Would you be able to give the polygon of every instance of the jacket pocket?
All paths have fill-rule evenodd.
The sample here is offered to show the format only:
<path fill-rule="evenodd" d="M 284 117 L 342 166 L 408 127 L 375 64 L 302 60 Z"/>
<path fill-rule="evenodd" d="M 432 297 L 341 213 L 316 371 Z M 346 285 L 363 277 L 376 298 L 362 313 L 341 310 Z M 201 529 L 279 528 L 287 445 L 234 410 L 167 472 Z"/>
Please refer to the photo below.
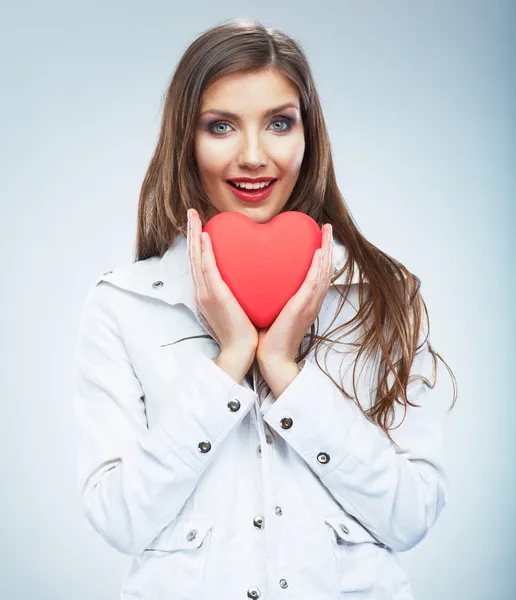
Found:
<path fill-rule="evenodd" d="M 174 552 L 180 550 L 184 550 L 200 548 L 208 537 L 214 525 L 212 521 L 205 517 L 200 515 L 189 515 L 181 514 L 153 540 L 145 550 L 145 552 L 151 551 Z"/>
<path fill-rule="evenodd" d="M 346 513 L 341 513 L 329 516 L 325 518 L 325 521 L 335 533 L 336 540 L 341 539 L 346 543 L 356 543 L 369 542 L 384 548 L 386 547 L 383 543 L 378 540 L 358 521 Z"/>
<path fill-rule="evenodd" d="M 151 542 L 140 556 L 134 558 L 122 584 L 122 599 L 145 598 L 145 600 L 161 600 L 168 597 L 177 600 L 197 600 L 203 577 L 209 543 L 215 522 L 205 516 L 198 514 L 184 514 L 179 516 Z"/>
<path fill-rule="evenodd" d="M 375 538 L 358 522 L 346 514 L 326 516 L 325 521 L 332 545 L 336 560 L 338 587 L 338 598 L 343 597 L 347 600 L 391 600 L 393 588 L 392 581 L 393 577 L 386 557 L 390 550 Z"/>

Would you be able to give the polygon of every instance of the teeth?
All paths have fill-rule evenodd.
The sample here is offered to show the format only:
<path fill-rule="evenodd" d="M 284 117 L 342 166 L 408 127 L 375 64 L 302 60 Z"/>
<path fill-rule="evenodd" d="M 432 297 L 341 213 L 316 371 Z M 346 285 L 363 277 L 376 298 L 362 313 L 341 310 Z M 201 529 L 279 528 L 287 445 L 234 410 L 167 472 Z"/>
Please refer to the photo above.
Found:
<path fill-rule="evenodd" d="M 244 189 L 259 189 L 267 187 L 272 183 L 272 181 L 267 183 L 263 182 L 254 184 L 250 183 L 238 183 L 232 182 L 234 186 Z"/>

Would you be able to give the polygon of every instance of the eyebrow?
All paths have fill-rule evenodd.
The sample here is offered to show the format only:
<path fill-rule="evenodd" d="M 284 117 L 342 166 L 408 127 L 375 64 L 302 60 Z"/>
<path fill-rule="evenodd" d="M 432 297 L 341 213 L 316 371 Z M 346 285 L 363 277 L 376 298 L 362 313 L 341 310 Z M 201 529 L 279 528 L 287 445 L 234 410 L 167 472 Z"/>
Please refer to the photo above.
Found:
<path fill-rule="evenodd" d="M 277 107 L 272 108 L 265 111 L 264 116 L 270 116 L 274 114 L 287 108 L 294 108 L 299 110 L 299 107 L 295 104 L 290 102 L 284 104 Z M 209 109 L 200 114 L 201 116 L 207 113 L 214 113 L 219 115 L 223 117 L 232 119 L 239 120 L 239 116 L 235 114 L 230 112 L 217 109 Z"/>

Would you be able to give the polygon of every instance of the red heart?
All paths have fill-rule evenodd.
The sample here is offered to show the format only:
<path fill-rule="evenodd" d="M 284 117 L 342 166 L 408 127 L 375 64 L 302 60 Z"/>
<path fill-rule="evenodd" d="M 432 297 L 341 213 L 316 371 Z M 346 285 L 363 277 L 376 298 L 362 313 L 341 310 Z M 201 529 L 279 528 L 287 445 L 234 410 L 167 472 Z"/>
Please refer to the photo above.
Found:
<path fill-rule="evenodd" d="M 265 224 L 257 224 L 245 215 L 237 212 L 227 211 L 212 217 L 206 224 L 203 230 L 210 235 L 215 259 L 221 276 L 253 324 L 258 328 L 266 328 L 272 324 L 290 298 L 297 292 L 303 283 L 310 268 L 314 253 L 322 244 L 322 232 L 317 223 L 307 214 L 297 211 L 288 211 L 279 214 Z"/>

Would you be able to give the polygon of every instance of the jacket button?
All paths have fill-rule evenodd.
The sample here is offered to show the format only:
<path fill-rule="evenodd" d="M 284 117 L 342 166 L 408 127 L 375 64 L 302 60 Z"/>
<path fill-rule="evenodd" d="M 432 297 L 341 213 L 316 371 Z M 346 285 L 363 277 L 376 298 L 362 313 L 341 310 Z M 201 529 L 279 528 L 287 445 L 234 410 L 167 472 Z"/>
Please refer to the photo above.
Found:
<path fill-rule="evenodd" d="M 208 441 L 203 441 L 198 444 L 198 447 L 200 451 L 200 452 L 205 453 L 211 450 L 211 443 Z"/>
<path fill-rule="evenodd" d="M 268 434 L 266 436 L 266 441 L 268 444 L 272 444 L 273 442 L 272 436 Z"/>
<path fill-rule="evenodd" d="M 152 287 L 155 288 L 159 288 L 163 286 L 163 282 L 158 280 L 158 281 L 153 282 Z"/>
<path fill-rule="evenodd" d="M 260 597 L 260 590 L 257 588 L 252 587 L 247 590 L 247 597 L 249 598 L 256 599 Z"/>
<path fill-rule="evenodd" d="M 322 452 L 317 455 L 317 460 L 321 463 L 325 464 L 329 462 L 330 461 L 330 457 L 327 453 L 323 452 Z"/>
<path fill-rule="evenodd" d="M 197 533 L 197 531 L 198 530 L 194 529 L 189 532 L 188 533 L 186 537 L 188 541 L 192 541 L 196 537 Z"/>
<path fill-rule="evenodd" d="M 241 405 L 238 399 L 234 399 L 234 400 L 229 401 L 227 405 L 230 411 L 234 412 L 238 411 Z"/>
<path fill-rule="evenodd" d="M 280 506 L 276 506 L 275 509 L 275 511 L 276 515 L 281 516 L 282 514 L 282 510 Z"/>
<path fill-rule="evenodd" d="M 258 516 L 254 518 L 253 523 L 255 528 L 258 529 L 262 529 L 263 527 L 263 518 L 262 516 Z"/>
<path fill-rule="evenodd" d="M 340 522 L 340 527 L 344 533 L 349 534 L 349 530 L 345 524 L 341 523 Z"/>
<path fill-rule="evenodd" d="M 258 457 L 260 457 L 261 459 L 262 454 L 261 445 L 258 445 L 257 449 L 257 453 Z"/>
<path fill-rule="evenodd" d="M 288 587 L 288 583 L 286 579 L 281 579 L 279 582 L 281 587 L 284 589 Z"/>
<path fill-rule="evenodd" d="M 285 429 L 288 429 L 292 427 L 293 421 L 290 417 L 286 417 L 282 419 L 281 418 L 280 424 L 281 422 L 281 427 Z"/>

